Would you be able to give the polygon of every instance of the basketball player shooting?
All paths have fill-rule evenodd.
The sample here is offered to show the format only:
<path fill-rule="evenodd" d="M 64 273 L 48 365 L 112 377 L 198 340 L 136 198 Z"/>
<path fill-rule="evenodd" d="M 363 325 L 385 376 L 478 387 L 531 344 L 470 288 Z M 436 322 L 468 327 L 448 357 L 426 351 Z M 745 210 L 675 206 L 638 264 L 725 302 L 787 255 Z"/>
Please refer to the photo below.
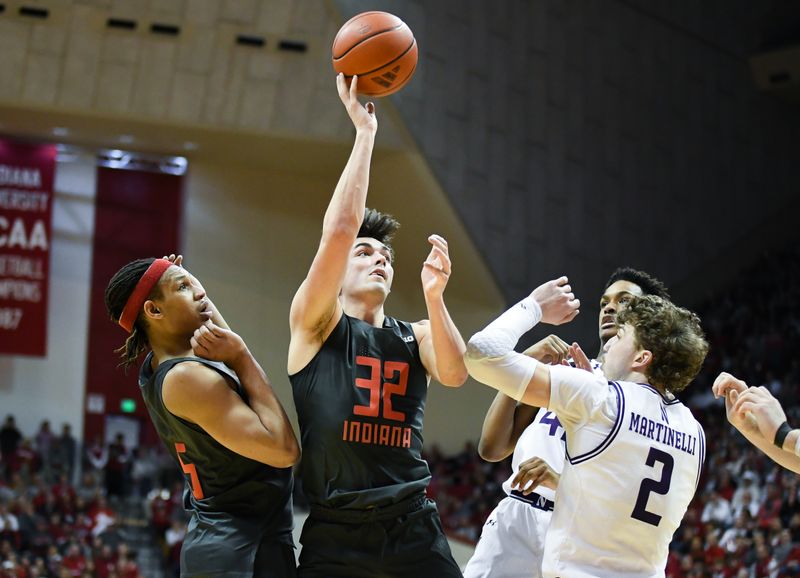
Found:
<path fill-rule="evenodd" d="M 553 515 L 546 537 L 542 575 L 548 578 L 638 578 L 664 576 L 669 544 L 695 492 L 704 458 L 705 441 L 702 427 L 674 395 L 684 389 L 699 371 L 708 348 L 696 315 L 654 295 L 634 298 L 616 315 L 617 335 L 609 340 L 602 368 L 605 378 L 575 367 L 548 366 L 513 350 L 520 337 L 541 321 L 558 326 L 576 317 L 579 306 L 565 276 L 544 284 L 470 339 L 466 356 L 468 369 L 474 378 L 529 406 L 546 407 L 555 413 L 566 432 L 567 459 L 559 482 Z"/>
<path fill-rule="evenodd" d="M 302 531 L 299 575 L 305 577 L 461 577 L 449 549 L 435 505 L 424 496 L 430 477 L 428 465 L 421 457 L 423 416 L 429 376 L 448 386 L 461 386 L 467 378 L 463 357 L 466 347 L 445 306 L 443 294 L 452 269 L 446 241 L 435 234 L 428 238 L 432 248 L 422 268 L 421 278 L 429 319 L 412 324 L 387 316 L 383 309 L 393 281 L 391 237 L 399 224 L 391 217 L 365 207 L 377 121 L 372 103 L 363 106 L 357 99 L 357 77 L 348 86 L 341 73 L 337 78 L 338 93 L 356 129 L 354 147 L 325 213 L 320 244 L 306 277 L 291 304 L 288 367 L 299 421 L 303 451 L 299 475 L 312 508 Z"/>

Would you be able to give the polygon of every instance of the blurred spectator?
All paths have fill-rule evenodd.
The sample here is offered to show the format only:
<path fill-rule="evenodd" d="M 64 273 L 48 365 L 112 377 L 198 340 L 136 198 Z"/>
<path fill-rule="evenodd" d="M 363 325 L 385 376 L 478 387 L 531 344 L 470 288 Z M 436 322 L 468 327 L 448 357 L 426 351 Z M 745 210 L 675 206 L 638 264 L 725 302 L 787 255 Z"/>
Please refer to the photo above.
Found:
<path fill-rule="evenodd" d="M 19 524 L 17 517 L 12 513 L 4 503 L 0 503 L 0 540 L 7 541 L 14 546 L 19 547 L 21 543 L 21 540 Z"/>
<path fill-rule="evenodd" d="M 54 446 L 55 436 L 51 430 L 49 420 L 43 420 L 37 433 L 34 439 L 34 447 L 41 461 L 41 469 L 45 477 L 49 482 L 51 479 L 51 473 L 52 451 Z"/>
<path fill-rule="evenodd" d="M 8 415 L 2 428 L 0 428 L 0 458 L 5 472 L 3 472 L 5 479 L 10 479 L 11 472 L 10 467 L 17 449 L 22 439 L 22 435 L 16 426 L 14 415 Z"/>
<path fill-rule="evenodd" d="M 109 444 L 107 450 L 107 459 L 105 469 L 105 483 L 107 496 L 112 500 L 121 499 L 125 494 L 126 479 L 125 475 L 129 458 L 128 452 L 124 443 L 124 436 L 119 432 L 115 437 L 114 441 Z"/>
<path fill-rule="evenodd" d="M 75 462 L 77 455 L 78 445 L 77 441 L 71 432 L 71 425 L 64 422 L 61 435 L 55 439 L 52 454 L 53 467 L 57 471 L 65 473 L 70 483 L 74 483 Z"/>
<path fill-rule="evenodd" d="M 79 578 L 85 570 L 87 566 L 86 560 L 78 543 L 73 541 L 74 542 L 70 542 L 66 553 L 62 560 L 62 564 L 69 572 L 69 576 L 76 578 Z"/>
<path fill-rule="evenodd" d="M 131 464 L 130 471 L 131 485 L 132 483 L 131 493 L 133 497 L 140 499 L 146 496 L 150 491 L 154 485 L 158 466 L 155 455 L 148 447 L 140 447 L 132 449 L 130 457 Z"/>
<path fill-rule="evenodd" d="M 186 523 L 180 520 L 173 520 L 172 525 L 165 531 L 165 558 L 169 569 L 172 576 L 176 578 L 180 577 L 180 552 L 187 529 Z"/>
<path fill-rule="evenodd" d="M 751 494 L 746 491 L 742 493 L 741 492 L 739 501 L 733 507 L 733 517 L 739 517 L 744 511 L 748 514 L 750 518 L 754 518 L 757 516 L 759 509 L 759 505 L 753 500 Z"/>
<path fill-rule="evenodd" d="M 755 512 L 751 511 L 751 514 L 755 516 L 761 503 L 761 489 L 757 482 L 757 475 L 751 471 L 746 471 L 741 477 L 742 484 L 734 493 L 732 501 L 732 506 L 734 510 L 739 511 L 744 507 L 750 509 L 755 508 Z"/>
<path fill-rule="evenodd" d="M 108 458 L 107 452 L 101 436 L 96 436 L 91 444 L 86 446 L 84 456 L 84 473 L 92 473 L 97 480 L 102 480 Z"/>
<path fill-rule="evenodd" d="M 719 527 L 727 527 L 730 523 L 732 519 L 732 512 L 730 503 L 715 491 L 712 491 L 708 501 L 705 506 L 700 520 L 705 523 L 711 523 Z"/>
<path fill-rule="evenodd" d="M 10 465 L 13 474 L 19 473 L 24 480 L 31 480 L 35 474 L 39 472 L 41 461 L 38 454 L 29 438 L 23 438 L 12 457 Z"/>
<path fill-rule="evenodd" d="M 95 505 L 89 510 L 88 514 L 92 522 L 92 535 L 97 536 L 103 534 L 109 528 L 114 525 L 116 518 L 114 511 L 108 505 L 104 496 L 98 496 Z"/>

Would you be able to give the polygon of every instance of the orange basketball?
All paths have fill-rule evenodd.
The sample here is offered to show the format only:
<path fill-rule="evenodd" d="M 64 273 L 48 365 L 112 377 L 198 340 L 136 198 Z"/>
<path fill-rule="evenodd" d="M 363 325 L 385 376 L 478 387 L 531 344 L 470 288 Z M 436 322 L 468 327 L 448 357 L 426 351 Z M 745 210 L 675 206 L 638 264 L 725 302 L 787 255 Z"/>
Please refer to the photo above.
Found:
<path fill-rule="evenodd" d="M 409 27 L 399 18 L 386 12 L 371 11 L 359 14 L 350 19 L 341 27 L 334 40 L 332 50 L 332 60 L 335 71 L 343 73 L 347 78 L 348 82 L 353 75 L 358 75 L 358 93 L 378 97 L 394 93 L 404 86 L 411 78 L 417 65 L 418 53 L 416 41 Z"/>

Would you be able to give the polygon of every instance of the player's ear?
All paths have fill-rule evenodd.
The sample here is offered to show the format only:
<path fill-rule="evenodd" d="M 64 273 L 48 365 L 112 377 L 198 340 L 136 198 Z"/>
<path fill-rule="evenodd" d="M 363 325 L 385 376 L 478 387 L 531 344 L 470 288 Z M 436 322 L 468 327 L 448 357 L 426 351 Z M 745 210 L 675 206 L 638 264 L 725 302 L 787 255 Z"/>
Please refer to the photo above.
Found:
<path fill-rule="evenodd" d="M 638 351 L 633 361 L 633 369 L 637 371 L 643 372 L 651 363 L 653 359 L 653 355 L 652 352 L 646 349 L 643 349 Z"/>
<path fill-rule="evenodd" d="M 158 319 L 163 318 L 163 314 L 160 310 L 157 304 L 152 300 L 148 300 L 143 304 L 144 312 L 146 317 L 154 319 Z"/>

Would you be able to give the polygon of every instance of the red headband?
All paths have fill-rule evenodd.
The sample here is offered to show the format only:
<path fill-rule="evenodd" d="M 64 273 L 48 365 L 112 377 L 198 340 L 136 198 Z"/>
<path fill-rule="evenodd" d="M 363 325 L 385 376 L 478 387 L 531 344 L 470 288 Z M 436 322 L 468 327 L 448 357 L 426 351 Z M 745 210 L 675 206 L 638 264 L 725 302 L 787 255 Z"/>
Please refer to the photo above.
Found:
<path fill-rule="evenodd" d="M 118 322 L 128 333 L 132 332 L 133 326 L 143 305 L 151 291 L 166 270 L 174 264 L 170 261 L 165 259 L 155 259 L 138 282 L 132 293 L 128 299 Z"/>

